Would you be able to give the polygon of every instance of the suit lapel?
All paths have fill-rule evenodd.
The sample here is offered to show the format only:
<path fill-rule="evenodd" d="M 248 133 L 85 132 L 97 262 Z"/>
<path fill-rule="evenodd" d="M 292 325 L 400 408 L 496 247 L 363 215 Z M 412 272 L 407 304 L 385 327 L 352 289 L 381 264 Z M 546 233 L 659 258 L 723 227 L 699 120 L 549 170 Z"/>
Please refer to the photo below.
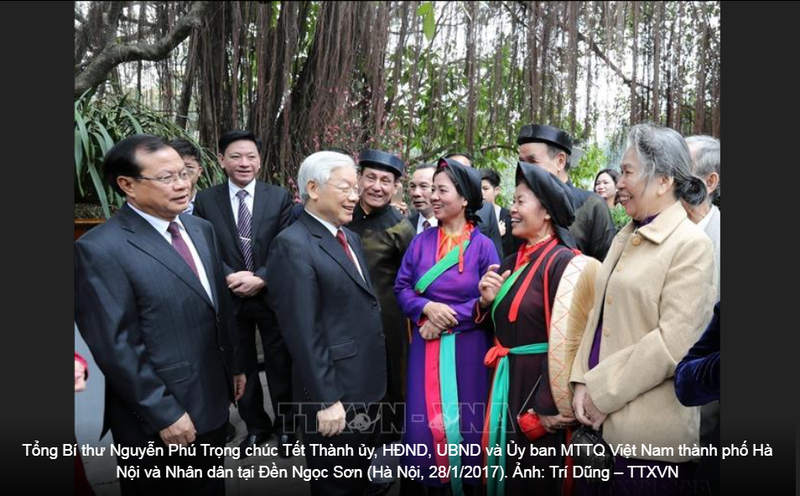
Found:
<path fill-rule="evenodd" d="M 254 264 L 258 260 L 263 260 L 259 255 L 262 248 L 259 244 L 260 234 L 260 230 L 264 220 L 267 209 L 267 205 L 270 199 L 268 193 L 268 189 L 266 184 L 256 181 L 252 215 L 252 247 Z"/>
<path fill-rule="evenodd" d="M 186 262 L 168 242 L 145 220 L 126 206 L 120 211 L 125 220 L 123 228 L 129 232 L 128 241 L 139 249 L 153 258 L 174 274 L 199 295 L 206 302 L 213 307 L 213 303 L 209 299 L 208 295 L 197 277 Z M 204 266 L 210 263 L 203 259 Z M 194 243 L 195 236 L 191 239 Z"/>
<path fill-rule="evenodd" d="M 335 237 L 320 223 L 306 212 L 303 212 L 301 219 L 308 229 L 311 234 L 319 239 L 320 248 L 329 256 L 346 272 L 348 276 L 362 288 L 369 293 L 374 295 L 370 287 L 365 280 L 359 273 L 353 262 L 348 258 L 343 248 Z M 363 258 L 356 254 L 357 259 L 363 271 L 367 271 L 367 265 L 363 262 Z M 357 250 L 352 250 L 354 254 Z"/>
<path fill-rule="evenodd" d="M 233 243 L 236 248 L 239 255 L 243 267 L 244 263 L 244 258 L 241 252 L 241 243 L 240 245 L 238 230 L 232 210 L 228 181 L 227 181 L 221 185 L 217 191 L 216 200 L 217 205 L 221 213 L 227 227 Z"/>
<path fill-rule="evenodd" d="M 211 289 L 213 297 L 215 303 L 219 302 L 219 296 L 217 290 L 217 286 L 214 282 L 215 280 L 213 268 L 214 260 L 212 259 L 211 252 L 205 237 L 199 227 L 193 222 L 184 222 L 184 226 L 196 249 L 204 267 L 205 273 Z"/>

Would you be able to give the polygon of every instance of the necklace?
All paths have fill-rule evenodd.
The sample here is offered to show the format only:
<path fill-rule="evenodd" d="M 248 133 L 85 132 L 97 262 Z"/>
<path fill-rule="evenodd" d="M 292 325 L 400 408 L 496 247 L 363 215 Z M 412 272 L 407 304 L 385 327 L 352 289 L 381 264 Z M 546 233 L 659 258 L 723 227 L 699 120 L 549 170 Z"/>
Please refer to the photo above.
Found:
<path fill-rule="evenodd" d="M 542 238 L 531 245 L 526 246 L 526 250 L 532 250 L 536 247 L 540 246 L 554 236 L 552 235 L 554 234 L 548 234 L 548 235 Z"/>

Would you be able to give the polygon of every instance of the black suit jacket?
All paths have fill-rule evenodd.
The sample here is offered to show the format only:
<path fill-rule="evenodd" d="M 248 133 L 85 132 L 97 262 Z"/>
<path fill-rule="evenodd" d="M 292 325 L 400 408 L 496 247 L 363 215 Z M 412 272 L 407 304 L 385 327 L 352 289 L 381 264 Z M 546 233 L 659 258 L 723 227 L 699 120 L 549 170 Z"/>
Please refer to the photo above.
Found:
<path fill-rule="evenodd" d="M 212 290 L 213 303 L 197 277 L 168 241 L 126 204 L 118 214 L 80 238 L 75 244 L 75 319 L 80 331 L 106 378 L 106 403 L 104 433 L 111 427 L 116 438 L 131 439 L 132 433 L 142 432 L 152 435 L 169 426 L 188 411 L 199 435 L 220 427 L 228 419 L 228 409 L 233 397 L 234 352 L 230 336 L 235 325 L 214 231 L 208 222 L 186 215 L 179 216 L 201 259 Z"/>
<path fill-rule="evenodd" d="M 482 207 L 478 210 L 477 214 L 479 218 L 478 227 L 480 232 L 491 239 L 500 258 L 503 259 L 503 241 L 499 231 L 499 227 L 494 210 L 494 205 L 488 202 L 483 202 Z"/>
<path fill-rule="evenodd" d="M 283 231 L 274 241 L 267 269 L 272 278 L 272 286 L 268 294 L 268 301 L 276 313 L 282 334 L 293 359 L 294 398 L 298 401 L 312 402 L 327 407 L 339 400 L 345 403 L 367 403 L 381 401 L 386 391 L 386 348 L 379 303 L 371 282 L 359 236 L 344 227 L 343 230 L 364 274 L 363 279 L 336 239 L 322 224 L 304 211 L 299 220 Z"/>
<path fill-rule="evenodd" d="M 291 223 L 292 200 L 289 194 L 284 188 L 257 181 L 253 200 L 251 244 L 253 252 L 254 274 L 266 280 L 269 288 L 266 265 L 272 242 L 279 232 Z M 219 240 L 226 274 L 246 270 L 238 233 L 231 205 L 228 180 L 223 183 L 199 192 L 195 201 L 194 215 L 206 219 L 213 225 Z"/>

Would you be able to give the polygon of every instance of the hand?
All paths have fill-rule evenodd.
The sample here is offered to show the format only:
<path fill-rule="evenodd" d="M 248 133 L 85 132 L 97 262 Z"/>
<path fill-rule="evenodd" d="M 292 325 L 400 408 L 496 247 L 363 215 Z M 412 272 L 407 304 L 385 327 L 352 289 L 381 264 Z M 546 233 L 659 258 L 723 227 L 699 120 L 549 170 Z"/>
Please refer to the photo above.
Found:
<path fill-rule="evenodd" d="M 600 412 L 594 404 L 587 390 L 585 397 L 583 405 L 584 407 L 585 417 L 590 421 L 592 426 L 595 430 L 599 430 L 600 427 L 606 418 L 607 414 Z"/>
<path fill-rule="evenodd" d="M 338 435 L 343 431 L 346 425 L 345 412 L 341 401 L 338 401 L 331 406 L 323 410 L 317 411 L 317 416 L 318 430 L 321 435 L 325 437 L 330 437 Z"/>
<path fill-rule="evenodd" d="M 505 236 L 506 232 L 506 225 L 505 221 L 499 221 L 498 225 L 500 233 L 500 237 Z"/>
<path fill-rule="evenodd" d="M 253 276 L 253 273 L 249 271 L 241 271 L 232 273 L 226 276 L 226 282 L 230 288 L 231 285 L 238 284 L 241 278 L 247 275 Z"/>
<path fill-rule="evenodd" d="M 438 339 L 440 335 L 444 329 L 438 327 L 433 324 L 430 320 L 426 320 L 424 324 L 419 329 L 420 334 L 423 339 L 428 340 Z"/>
<path fill-rule="evenodd" d="M 233 292 L 236 295 L 240 297 L 248 297 L 253 296 L 266 286 L 265 281 L 259 277 L 251 274 L 244 274 L 228 286 Z"/>
<path fill-rule="evenodd" d="M 584 405 L 587 392 L 585 384 L 577 383 L 574 388 L 572 405 L 574 414 L 579 422 L 585 425 L 592 425 L 591 421 L 585 416 L 585 407 Z"/>
<path fill-rule="evenodd" d="M 86 383 L 85 379 L 86 375 L 86 369 L 82 362 L 76 359 L 74 369 L 75 369 L 74 376 L 74 383 L 75 388 L 74 392 L 80 392 L 86 390 Z"/>
<path fill-rule="evenodd" d="M 567 416 L 560 414 L 549 416 L 540 414 L 539 417 L 541 424 L 548 433 L 554 433 L 558 430 L 577 425 L 578 423 L 574 417 Z M 528 412 L 535 413 L 531 408 Z"/>
<path fill-rule="evenodd" d="M 405 202 L 401 202 L 397 203 L 394 202 L 390 205 L 402 213 L 402 215 L 407 216 L 408 211 L 408 207 L 406 203 Z"/>
<path fill-rule="evenodd" d="M 188 413 L 184 413 L 177 421 L 168 427 L 160 431 L 159 434 L 165 444 L 178 444 L 184 446 L 186 446 L 195 441 L 196 435 L 195 427 Z"/>
<path fill-rule="evenodd" d="M 234 376 L 234 391 L 235 395 L 234 397 L 234 401 L 238 401 L 244 394 L 247 380 L 246 379 L 246 375 L 243 373 Z"/>
<path fill-rule="evenodd" d="M 456 313 L 452 308 L 445 304 L 434 302 L 428 302 L 423 309 L 423 312 L 434 325 L 440 328 L 445 329 L 451 328 L 458 325 L 458 321 L 455 319 Z"/>
<path fill-rule="evenodd" d="M 492 304 L 496 297 L 502 285 L 512 272 L 508 269 L 501 275 L 495 271 L 501 266 L 497 264 L 493 264 L 489 266 L 487 271 L 479 283 L 479 290 L 481 295 L 479 303 L 482 308 L 485 308 Z"/>

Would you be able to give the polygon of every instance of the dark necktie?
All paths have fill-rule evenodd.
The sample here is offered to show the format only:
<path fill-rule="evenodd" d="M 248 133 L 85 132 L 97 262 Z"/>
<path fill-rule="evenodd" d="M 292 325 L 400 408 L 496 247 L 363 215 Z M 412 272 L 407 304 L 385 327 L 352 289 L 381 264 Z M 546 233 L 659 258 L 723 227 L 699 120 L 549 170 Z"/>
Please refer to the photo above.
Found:
<path fill-rule="evenodd" d="M 247 270 L 253 272 L 253 261 L 251 240 L 252 224 L 252 216 L 246 205 L 245 198 L 249 193 L 242 189 L 235 195 L 239 199 L 238 218 L 237 229 L 243 256 Z"/>
<path fill-rule="evenodd" d="M 423 223 L 423 231 L 426 230 L 431 227 L 430 221 L 426 219 Z"/>
<path fill-rule="evenodd" d="M 199 273 L 188 246 L 181 236 L 180 227 L 176 222 L 171 222 L 167 229 L 171 236 L 173 247 L 189 266 L 199 279 Z"/>

